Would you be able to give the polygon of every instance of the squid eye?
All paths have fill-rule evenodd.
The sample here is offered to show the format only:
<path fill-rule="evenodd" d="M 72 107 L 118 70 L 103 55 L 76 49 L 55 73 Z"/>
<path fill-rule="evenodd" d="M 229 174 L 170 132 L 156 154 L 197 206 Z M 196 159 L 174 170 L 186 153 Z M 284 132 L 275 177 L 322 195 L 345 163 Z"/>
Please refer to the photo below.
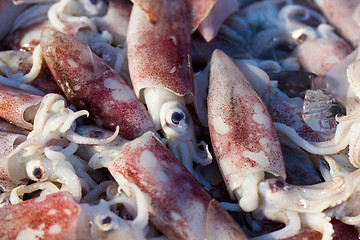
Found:
<path fill-rule="evenodd" d="M 97 222 L 98 229 L 102 230 L 100 231 L 109 232 L 115 230 L 118 226 L 118 224 L 116 220 L 112 217 L 109 215 L 105 215 L 100 217 Z"/>
<path fill-rule="evenodd" d="M 50 170 L 50 167 L 46 160 L 42 159 L 41 160 L 37 159 L 38 160 L 30 160 L 26 165 L 26 171 L 29 178 L 34 181 L 45 181 L 49 178 L 48 174 Z"/>
<path fill-rule="evenodd" d="M 171 119 L 172 123 L 176 124 L 177 126 L 185 117 L 184 113 L 180 112 L 175 112 L 173 113 L 172 114 Z"/>
<path fill-rule="evenodd" d="M 303 41 L 307 40 L 308 36 L 306 33 L 302 33 L 297 39 L 297 42 L 300 43 L 305 42 Z"/>
<path fill-rule="evenodd" d="M 104 228 L 105 229 L 109 230 L 110 227 L 112 223 L 112 218 L 109 216 L 107 216 L 101 220 L 101 224 Z"/>
<path fill-rule="evenodd" d="M 180 138 L 184 139 L 189 131 L 193 128 L 193 123 L 189 114 L 185 106 L 179 102 L 175 101 L 169 101 L 162 105 L 160 112 L 160 116 L 161 126 L 163 133 L 167 139 L 176 139 L 180 140 Z"/>
<path fill-rule="evenodd" d="M 189 123 L 186 113 L 183 109 L 183 107 L 176 106 L 176 107 L 169 108 L 166 112 L 165 123 L 167 126 L 177 132 L 181 132 L 186 131 L 189 127 Z"/>
<path fill-rule="evenodd" d="M 33 171 L 32 173 L 35 178 L 39 180 L 44 177 L 45 173 L 44 169 L 41 167 L 36 167 Z"/>

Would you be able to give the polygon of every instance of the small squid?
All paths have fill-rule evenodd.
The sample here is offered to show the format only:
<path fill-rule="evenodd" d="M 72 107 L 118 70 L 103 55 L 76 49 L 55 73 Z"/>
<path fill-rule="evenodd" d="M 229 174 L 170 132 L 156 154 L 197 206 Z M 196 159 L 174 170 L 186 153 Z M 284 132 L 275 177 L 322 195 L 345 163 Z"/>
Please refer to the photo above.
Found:
<path fill-rule="evenodd" d="M 353 51 L 352 47 L 343 39 L 339 37 L 334 36 L 322 38 L 310 39 L 303 42 L 297 47 L 296 52 L 300 63 L 305 71 L 311 72 L 319 76 L 325 76 L 328 71 L 335 65 L 341 61 Z M 332 32 L 333 36 L 335 34 Z"/>

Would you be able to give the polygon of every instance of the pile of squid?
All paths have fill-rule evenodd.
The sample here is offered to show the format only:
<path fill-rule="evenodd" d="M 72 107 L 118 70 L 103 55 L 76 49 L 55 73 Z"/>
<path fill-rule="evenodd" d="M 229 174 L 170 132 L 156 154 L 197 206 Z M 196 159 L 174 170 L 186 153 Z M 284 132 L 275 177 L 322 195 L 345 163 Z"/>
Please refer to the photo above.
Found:
<path fill-rule="evenodd" d="M 360 226 L 360 54 L 357 50 L 360 39 L 360 0 L 183 0 L 2 0 L 0 6 L 0 239 L 151 239 L 155 240 L 176 239 L 358 239 Z"/>

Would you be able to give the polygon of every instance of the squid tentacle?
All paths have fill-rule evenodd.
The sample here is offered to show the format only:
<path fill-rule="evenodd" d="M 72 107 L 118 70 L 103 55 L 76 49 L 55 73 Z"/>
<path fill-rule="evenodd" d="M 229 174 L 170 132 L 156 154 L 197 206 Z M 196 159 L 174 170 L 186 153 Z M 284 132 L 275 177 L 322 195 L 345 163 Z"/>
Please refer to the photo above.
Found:
<path fill-rule="evenodd" d="M 22 202 L 23 202 L 22 197 L 25 193 L 30 193 L 34 192 L 38 190 L 42 190 L 40 196 L 44 196 L 44 195 L 60 191 L 60 189 L 56 187 L 53 183 L 49 182 L 37 182 L 30 185 L 22 185 L 13 189 L 10 194 L 10 198 L 9 199 L 11 203 L 12 204 L 16 204 Z"/>
<path fill-rule="evenodd" d="M 253 240 L 268 240 L 279 239 L 293 236 L 298 233 L 301 228 L 301 221 L 298 213 L 290 211 L 287 211 L 285 215 L 287 216 L 282 216 L 282 218 L 286 218 L 286 226 L 283 228 L 277 231 L 273 232 L 250 239 Z"/>
<path fill-rule="evenodd" d="M 115 140 L 119 133 L 119 126 L 117 126 L 115 132 L 109 137 L 105 138 L 101 138 L 85 137 L 75 133 L 74 131 L 70 129 L 64 133 L 64 137 L 70 141 L 79 144 L 84 144 L 97 145 L 106 144 L 111 142 Z"/>
<path fill-rule="evenodd" d="M 315 17 L 320 23 L 324 23 L 327 21 L 326 20 L 322 15 L 315 11 L 305 7 L 298 5 L 288 5 L 286 6 L 280 10 L 279 14 L 279 18 L 285 20 L 288 24 L 296 15 L 296 19 L 300 20 L 301 21 L 306 21 L 310 19 L 311 17 Z"/>
<path fill-rule="evenodd" d="M 91 189 L 91 191 L 88 191 L 85 196 L 83 196 L 82 200 L 81 198 L 81 202 L 85 202 L 84 203 L 92 201 L 95 199 L 98 199 L 100 195 L 106 191 L 108 187 L 109 187 L 113 185 L 117 185 L 116 182 L 112 181 L 104 181 L 102 182 L 101 182 Z"/>
<path fill-rule="evenodd" d="M 280 123 L 274 123 L 277 130 L 287 136 L 300 147 L 311 153 L 324 155 L 336 153 L 346 148 L 350 141 L 351 136 L 347 134 L 342 138 L 344 132 L 347 132 L 351 124 L 347 123 L 342 126 L 338 126 L 336 133 L 334 138 L 330 140 L 325 142 L 313 143 L 313 144 L 300 137 L 293 128 Z"/>
<path fill-rule="evenodd" d="M 54 171 L 54 180 L 62 184 L 61 189 L 63 191 L 69 191 L 77 202 L 80 202 L 82 196 L 81 189 L 81 185 L 80 180 L 76 174 L 73 168 L 65 167 L 57 166 L 55 170 Z"/>
<path fill-rule="evenodd" d="M 141 191 L 135 184 L 127 182 L 125 182 L 120 185 L 118 189 L 119 193 L 123 188 L 129 188 L 134 192 L 136 200 L 137 211 L 135 219 L 132 221 L 132 225 L 134 228 L 143 230 L 148 224 L 149 215 L 146 202 L 143 194 Z"/>

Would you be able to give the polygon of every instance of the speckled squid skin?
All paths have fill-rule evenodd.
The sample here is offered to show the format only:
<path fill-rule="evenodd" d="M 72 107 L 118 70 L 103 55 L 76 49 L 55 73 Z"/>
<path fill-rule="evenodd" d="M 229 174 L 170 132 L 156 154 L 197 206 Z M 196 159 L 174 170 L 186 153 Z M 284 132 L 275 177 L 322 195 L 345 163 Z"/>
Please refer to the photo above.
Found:
<path fill-rule="evenodd" d="M 189 7 L 189 14 L 190 12 L 189 18 L 191 19 L 192 23 L 192 31 L 195 31 L 203 20 L 208 16 L 210 12 L 217 0 L 188 0 L 186 1 Z M 145 0 L 147 1 L 139 0 L 132 0 L 133 3 L 137 5 L 148 15 L 149 19 L 152 23 L 156 23 L 161 18 L 160 16 L 155 14 L 157 11 L 161 11 L 161 9 L 162 5 L 157 1 L 151 1 Z"/>
<path fill-rule="evenodd" d="M 0 217 L 2 220 L 0 231 L 0 239 L 15 240 L 43 239 L 60 240 L 76 240 L 76 226 L 80 211 L 80 206 L 76 204 L 69 192 L 59 192 L 53 194 L 24 201 L 24 202 L 13 205 L 6 206 L 0 209 Z"/>
<path fill-rule="evenodd" d="M 44 28 L 40 44 L 42 48 L 45 60 L 56 80 L 70 102 L 79 110 L 84 109 L 89 111 L 91 116 L 98 126 L 112 130 L 115 130 L 116 126 L 120 127 L 120 135 L 125 138 L 130 140 L 137 137 L 147 130 L 153 127 L 153 123 L 146 109 L 133 92 L 126 84 L 119 75 L 100 58 L 91 52 L 90 48 L 86 45 L 69 35 L 57 31 L 50 28 Z"/>
<path fill-rule="evenodd" d="M 272 121 L 266 108 L 254 90 L 244 76 L 228 56 L 219 50 L 215 50 L 213 54 L 211 62 L 211 69 L 209 81 L 208 107 L 209 127 L 210 135 L 212 143 L 219 166 L 230 194 L 241 185 L 243 179 L 250 174 L 260 172 L 269 172 L 276 176 L 286 177 L 283 159 L 280 144 Z"/>
<path fill-rule="evenodd" d="M 126 144 L 116 159 L 115 158 L 109 168 L 110 174 L 120 183 L 125 178 L 126 181 L 136 184 L 144 194 L 149 207 L 150 221 L 170 239 L 215 239 L 217 231 L 222 233 L 222 239 L 246 239 L 238 225 L 218 203 L 206 191 L 181 164 L 173 155 L 155 136 L 152 132 L 148 132 L 140 137 Z"/>
<path fill-rule="evenodd" d="M 164 88 L 169 90 L 180 96 L 193 95 L 193 89 L 192 70 L 190 58 L 190 41 L 192 29 L 192 23 L 188 5 L 186 1 L 154 0 L 147 0 L 145 1 L 135 1 L 129 21 L 129 29 L 127 37 L 129 70 L 135 93 L 140 97 L 140 91 L 145 88 Z"/>
<path fill-rule="evenodd" d="M 15 125 L 23 128 L 28 130 L 32 130 L 33 124 L 24 120 L 24 112 L 30 107 L 38 105 L 42 100 L 43 96 L 34 95 L 21 90 L 16 89 L 0 84 L 0 117 Z"/>

